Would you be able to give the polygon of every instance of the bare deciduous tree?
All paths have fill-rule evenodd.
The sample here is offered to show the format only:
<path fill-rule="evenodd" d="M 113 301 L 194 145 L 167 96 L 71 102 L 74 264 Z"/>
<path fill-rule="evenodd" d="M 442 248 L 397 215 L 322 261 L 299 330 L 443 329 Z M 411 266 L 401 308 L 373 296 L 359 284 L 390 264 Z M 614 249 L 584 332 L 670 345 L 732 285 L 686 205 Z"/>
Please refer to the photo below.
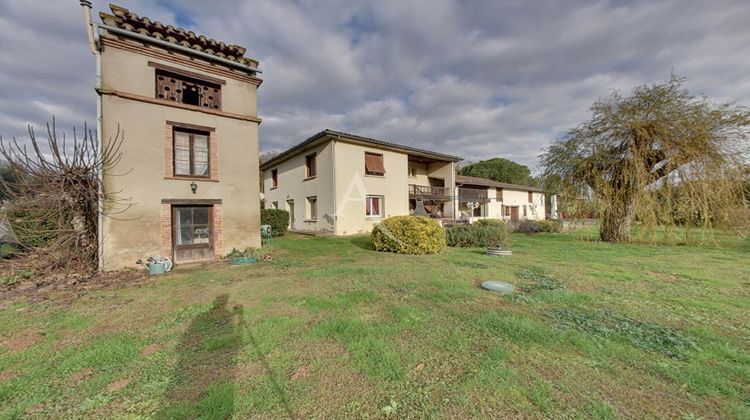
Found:
<path fill-rule="evenodd" d="M 15 137 L 10 141 L 0 138 L 0 152 L 12 176 L 0 178 L 0 185 L 7 198 L 9 220 L 21 244 L 25 247 L 50 257 L 50 269 L 73 269 L 77 271 L 91 271 L 96 269 L 98 252 L 97 233 L 100 213 L 99 200 L 100 196 L 111 206 L 119 201 L 115 194 L 105 191 L 100 182 L 100 175 L 117 164 L 121 156 L 119 150 L 123 138 L 120 129 L 101 151 L 95 135 L 84 125 L 83 136 L 79 137 L 74 129 L 72 139 L 57 134 L 54 117 L 51 124 L 46 125 L 47 133 L 46 141 L 38 139 L 32 126 L 28 126 L 29 142 L 18 142 Z"/>
<path fill-rule="evenodd" d="M 745 206 L 742 195 L 742 168 L 747 158 L 750 113 L 747 108 L 730 103 L 716 104 L 703 97 L 692 96 L 683 86 L 684 79 L 674 76 L 667 82 L 635 88 L 629 97 L 616 92 L 592 105 L 592 118 L 568 132 L 566 136 L 549 147 L 541 157 L 545 178 L 558 180 L 557 189 L 573 203 L 582 196 L 590 196 L 595 204 L 596 212 L 601 221 L 600 236 L 603 241 L 628 242 L 635 222 L 644 233 L 653 233 L 656 227 L 686 226 L 687 235 L 691 226 L 714 227 L 727 223 L 732 210 Z"/>

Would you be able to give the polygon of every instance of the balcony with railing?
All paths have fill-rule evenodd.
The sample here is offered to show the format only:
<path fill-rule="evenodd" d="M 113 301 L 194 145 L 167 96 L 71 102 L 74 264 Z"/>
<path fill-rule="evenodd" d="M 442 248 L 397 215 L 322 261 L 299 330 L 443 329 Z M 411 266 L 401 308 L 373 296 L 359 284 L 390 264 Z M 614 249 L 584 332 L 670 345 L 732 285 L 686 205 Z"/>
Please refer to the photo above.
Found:
<path fill-rule="evenodd" d="M 437 187 L 421 185 L 409 184 L 409 198 L 412 199 L 420 198 L 423 200 L 446 201 L 450 201 L 451 197 L 450 188 L 446 187 Z"/>
<path fill-rule="evenodd" d="M 459 202 L 463 203 L 468 202 L 474 202 L 485 203 L 489 201 L 487 189 L 459 188 L 458 191 L 459 198 Z"/>

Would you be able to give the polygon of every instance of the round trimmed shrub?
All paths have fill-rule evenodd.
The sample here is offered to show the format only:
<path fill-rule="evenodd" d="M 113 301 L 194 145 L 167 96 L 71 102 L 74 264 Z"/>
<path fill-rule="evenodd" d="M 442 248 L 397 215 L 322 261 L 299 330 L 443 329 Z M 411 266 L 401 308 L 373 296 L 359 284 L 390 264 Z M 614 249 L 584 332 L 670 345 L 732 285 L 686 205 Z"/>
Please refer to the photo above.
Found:
<path fill-rule="evenodd" d="M 404 254 L 432 254 L 440 252 L 446 247 L 446 239 L 444 231 L 438 222 L 427 217 L 421 216 L 393 216 L 374 226 L 371 237 L 372 243 L 376 251 Z"/>

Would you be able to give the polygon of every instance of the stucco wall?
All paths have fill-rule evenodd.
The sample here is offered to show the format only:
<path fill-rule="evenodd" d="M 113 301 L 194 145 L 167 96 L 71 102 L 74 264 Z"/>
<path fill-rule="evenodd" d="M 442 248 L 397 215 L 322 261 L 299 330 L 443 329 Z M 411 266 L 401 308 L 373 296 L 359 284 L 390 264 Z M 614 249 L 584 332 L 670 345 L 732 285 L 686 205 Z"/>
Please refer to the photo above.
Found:
<path fill-rule="evenodd" d="M 185 66 L 175 62 L 150 56 L 143 55 L 110 46 L 106 46 L 102 54 L 102 69 L 103 87 L 122 91 L 151 98 L 155 97 L 155 68 L 148 65 L 149 61 L 173 68 L 186 70 L 192 73 L 208 76 L 213 79 L 220 79 L 226 82 L 221 88 L 222 102 L 222 111 L 230 113 L 252 116 L 257 116 L 257 88 L 252 84 L 215 74 L 209 73 L 198 68 Z M 158 47 L 150 46 L 150 49 L 161 51 Z"/>
<path fill-rule="evenodd" d="M 528 191 L 523 191 L 504 189 L 503 192 L 503 206 L 519 206 L 519 219 L 544 220 L 545 218 L 544 194 L 539 192 L 533 192 L 531 205 L 528 201 Z M 524 217 L 523 211 L 524 205 L 527 209 L 526 217 Z"/>
<path fill-rule="evenodd" d="M 409 184 L 429 185 L 429 177 L 444 178 L 447 187 L 455 185 L 452 163 L 440 163 L 428 165 L 409 161 L 407 153 L 384 150 L 379 148 L 330 139 L 319 145 L 304 151 L 263 171 L 263 181 L 266 207 L 271 207 L 273 202 L 278 202 L 280 208 L 289 210 L 285 200 L 291 197 L 295 202 L 295 221 L 293 229 L 299 231 L 343 235 L 370 232 L 375 224 L 388 217 L 409 214 Z M 365 174 L 365 152 L 382 154 L 386 176 L 374 176 Z M 368 195 L 383 196 L 382 217 L 366 217 L 366 199 Z M 309 196 L 318 196 L 318 221 L 304 221 L 305 198 Z M 313 180 L 305 180 L 305 156 L 317 152 L 318 176 Z M 272 188 L 272 169 L 278 170 L 278 188 Z M 416 177 L 409 177 L 408 167 L 418 168 Z M 452 212 L 451 203 L 445 205 Z"/>
<path fill-rule="evenodd" d="M 483 218 L 510 220 L 510 216 L 505 216 L 505 206 L 515 206 L 519 208 L 519 220 L 529 219 L 532 220 L 545 220 L 545 198 L 543 193 L 537 192 L 532 192 L 532 203 L 528 203 L 528 191 L 512 190 L 505 188 L 502 192 L 502 198 L 495 187 L 492 187 L 487 190 L 487 196 L 489 201 L 481 205 L 481 216 L 477 217 L 471 216 L 471 212 L 468 208 L 465 203 L 461 203 L 459 208 L 461 213 L 472 222 L 478 219 Z M 526 208 L 526 216 L 524 216 L 524 208 Z"/>
<path fill-rule="evenodd" d="M 130 198 L 128 208 L 113 202 L 108 203 L 110 217 L 104 217 L 103 269 L 109 269 L 134 266 L 137 259 L 160 255 L 161 239 L 161 199 L 199 200 L 204 199 L 222 200 L 223 218 L 223 255 L 233 248 L 260 247 L 259 226 L 258 136 L 258 123 L 164 105 L 126 99 L 106 94 L 102 97 L 102 133 L 105 144 L 114 137 L 119 125 L 125 137 L 121 147 L 122 158 L 114 169 L 104 174 L 104 187 L 111 192 L 120 191 L 119 198 Z M 218 181 L 165 179 L 165 128 L 166 120 L 214 128 L 217 140 Z M 115 90 L 154 98 L 154 69 L 146 64 L 157 59 L 107 46 L 102 55 L 102 90 Z M 223 111 L 255 116 L 255 86 L 226 78 L 227 84 L 222 87 Z M 168 62 L 164 64 L 198 73 L 195 69 Z M 190 185 L 194 181 L 198 186 L 196 193 L 191 192 Z"/>
<path fill-rule="evenodd" d="M 377 148 L 351 144 L 339 141 L 335 143 L 336 191 L 337 215 L 336 234 L 344 235 L 371 231 L 374 225 L 384 218 L 368 218 L 365 213 L 365 200 L 367 195 L 384 195 L 384 217 L 409 214 L 408 197 L 408 154 L 382 150 Z M 384 177 L 365 175 L 364 152 L 370 152 L 383 154 L 383 160 L 386 173 Z"/>
<path fill-rule="evenodd" d="M 273 202 L 278 202 L 279 208 L 290 211 L 288 200 L 293 200 L 294 206 L 294 223 L 291 227 L 291 230 L 323 233 L 327 232 L 334 233 L 334 205 L 333 144 L 330 140 L 305 152 L 286 160 L 275 166 L 264 171 L 263 176 L 263 182 L 266 208 L 271 208 Z M 318 216 L 317 221 L 306 220 L 306 199 L 311 196 L 317 196 L 317 206 Z M 316 152 L 317 166 L 317 177 L 306 179 L 305 157 Z M 278 188 L 272 188 L 272 169 L 278 169 Z"/>

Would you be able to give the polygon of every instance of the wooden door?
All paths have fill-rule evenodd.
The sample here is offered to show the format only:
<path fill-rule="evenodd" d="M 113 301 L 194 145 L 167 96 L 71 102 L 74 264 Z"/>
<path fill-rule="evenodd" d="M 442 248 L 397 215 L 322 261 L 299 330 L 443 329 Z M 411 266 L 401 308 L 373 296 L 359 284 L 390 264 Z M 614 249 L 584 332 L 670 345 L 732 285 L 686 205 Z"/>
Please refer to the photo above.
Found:
<path fill-rule="evenodd" d="M 519 208 L 517 207 L 512 207 L 510 208 L 511 212 L 511 222 L 518 222 L 519 220 Z"/>
<path fill-rule="evenodd" d="M 213 206 L 205 206 L 175 205 L 172 209 L 173 239 L 173 258 L 175 262 L 197 261 L 204 261 L 214 259 L 213 244 Z"/>

